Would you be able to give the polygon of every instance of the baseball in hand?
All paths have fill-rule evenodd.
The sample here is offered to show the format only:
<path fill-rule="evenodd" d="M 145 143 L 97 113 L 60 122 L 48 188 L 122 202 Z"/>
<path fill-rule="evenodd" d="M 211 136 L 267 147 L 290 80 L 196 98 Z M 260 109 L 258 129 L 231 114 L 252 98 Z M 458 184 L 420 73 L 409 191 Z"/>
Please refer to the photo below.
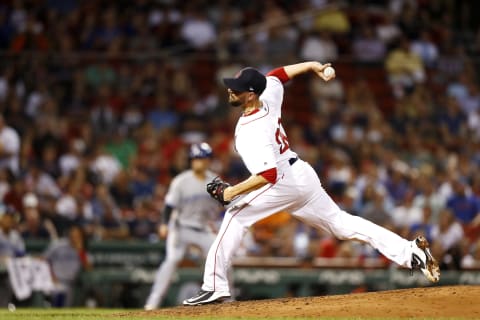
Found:
<path fill-rule="evenodd" d="M 329 77 L 335 74 L 335 71 L 333 67 L 329 66 L 323 70 L 324 75 L 328 77 Z"/>

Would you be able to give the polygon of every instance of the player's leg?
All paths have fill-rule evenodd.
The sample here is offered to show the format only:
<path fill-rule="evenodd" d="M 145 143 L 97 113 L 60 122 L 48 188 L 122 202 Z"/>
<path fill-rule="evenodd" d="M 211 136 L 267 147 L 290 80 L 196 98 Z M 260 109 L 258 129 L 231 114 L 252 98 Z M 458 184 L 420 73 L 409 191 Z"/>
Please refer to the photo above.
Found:
<path fill-rule="evenodd" d="M 156 273 L 154 282 L 144 308 L 147 310 L 152 310 L 157 308 L 160 304 L 167 290 L 174 272 L 178 264 L 184 256 L 186 250 L 187 244 L 185 237 L 185 232 L 189 232 L 185 228 L 174 226 L 170 227 L 166 242 L 166 256 Z"/>
<path fill-rule="evenodd" d="M 215 240 L 216 236 L 216 234 L 212 232 L 203 232 L 203 233 L 199 235 L 198 240 L 196 244 L 202 249 L 202 253 L 204 254 L 204 258 L 206 258 L 210 248 Z M 233 267 L 229 267 L 227 273 L 228 284 L 231 300 L 235 300 L 234 293 L 234 282 Z"/>
<path fill-rule="evenodd" d="M 231 266 L 231 262 L 234 252 L 239 246 L 248 227 L 263 218 L 286 209 L 290 204 L 288 197 L 283 193 L 285 188 L 277 187 L 272 187 L 259 191 L 256 197 L 251 197 L 250 201 L 238 207 L 230 208 L 225 214 L 222 224 L 214 242 L 209 250 L 206 261 L 202 289 L 197 296 L 191 298 L 184 301 L 184 305 L 193 305 L 209 303 L 220 300 L 224 300 L 231 297 L 229 286 L 228 273 Z"/>
<path fill-rule="evenodd" d="M 230 297 L 228 278 L 228 270 L 231 266 L 231 262 L 233 254 L 240 244 L 246 231 L 247 231 L 246 226 L 242 225 L 235 217 L 236 211 L 227 210 L 218 234 L 208 252 L 206 262 L 202 289 L 208 291 L 215 291 L 228 292 Z"/>
<path fill-rule="evenodd" d="M 352 215 L 340 209 L 323 188 L 314 170 L 310 166 L 306 166 L 300 175 L 308 183 L 304 184 L 309 186 L 302 192 L 310 197 L 305 205 L 292 213 L 302 220 L 316 227 L 326 231 L 343 240 L 356 240 L 366 242 L 379 251 L 388 258 L 399 265 L 412 269 L 413 258 L 414 254 L 421 257 L 427 265 L 428 262 L 436 264 L 428 249 L 428 244 L 409 241 L 389 230 L 360 217 Z M 428 271 L 423 268 L 422 272 L 433 273 L 426 276 L 431 280 L 435 281 L 437 270 L 432 270 Z"/>

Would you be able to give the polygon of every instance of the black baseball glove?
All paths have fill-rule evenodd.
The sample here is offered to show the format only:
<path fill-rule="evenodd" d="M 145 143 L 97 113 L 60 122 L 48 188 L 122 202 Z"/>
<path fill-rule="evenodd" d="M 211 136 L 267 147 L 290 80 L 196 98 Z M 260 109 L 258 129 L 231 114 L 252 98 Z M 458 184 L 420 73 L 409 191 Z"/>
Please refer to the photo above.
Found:
<path fill-rule="evenodd" d="M 212 197 L 223 205 L 227 205 L 231 202 L 229 201 L 225 201 L 224 198 L 224 190 L 231 185 L 218 177 L 217 177 L 207 184 L 207 191 L 211 196 Z"/>

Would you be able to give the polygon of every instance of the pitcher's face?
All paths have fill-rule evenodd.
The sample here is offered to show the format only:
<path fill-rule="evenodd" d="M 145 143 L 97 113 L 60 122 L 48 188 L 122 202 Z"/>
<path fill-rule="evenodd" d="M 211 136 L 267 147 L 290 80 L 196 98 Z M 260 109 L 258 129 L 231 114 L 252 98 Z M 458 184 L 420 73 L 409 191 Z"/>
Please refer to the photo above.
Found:
<path fill-rule="evenodd" d="M 250 92 L 237 92 L 230 89 L 227 89 L 229 97 L 229 102 L 231 106 L 236 107 L 244 106 L 248 101 Z"/>

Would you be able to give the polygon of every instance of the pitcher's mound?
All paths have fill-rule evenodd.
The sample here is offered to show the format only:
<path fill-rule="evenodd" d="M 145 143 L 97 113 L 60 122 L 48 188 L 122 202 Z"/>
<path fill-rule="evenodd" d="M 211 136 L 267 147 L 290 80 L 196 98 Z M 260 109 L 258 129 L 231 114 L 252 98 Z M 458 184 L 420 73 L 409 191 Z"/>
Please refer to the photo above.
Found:
<path fill-rule="evenodd" d="M 248 301 L 236 302 L 190 307 L 182 306 L 143 313 L 143 316 L 151 315 L 153 317 L 161 315 L 175 318 L 184 316 L 193 317 L 256 317 L 260 318 L 279 317 L 310 317 L 314 318 L 327 317 L 350 317 L 354 318 L 385 317 L 393 318 L 398 317 L 417 317 L 426 318 L 445 317 L 480 318 L 480 286 L 435 286 L 437 287 L 420 288 L 329 296 Z"/>

